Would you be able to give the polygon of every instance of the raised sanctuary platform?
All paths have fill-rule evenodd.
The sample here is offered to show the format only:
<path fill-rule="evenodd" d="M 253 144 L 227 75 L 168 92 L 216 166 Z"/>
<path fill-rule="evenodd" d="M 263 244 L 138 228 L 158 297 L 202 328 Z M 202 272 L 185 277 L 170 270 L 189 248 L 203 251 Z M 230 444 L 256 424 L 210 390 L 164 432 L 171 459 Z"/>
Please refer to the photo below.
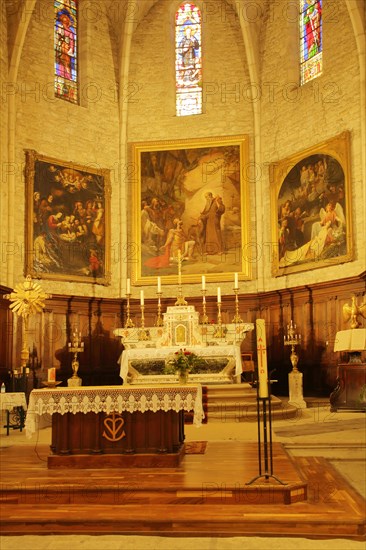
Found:
<path fill-rule="evenodd" d="M 365 501 L 324 458 L 297 457 L 293 461 L 279 442 L 273 444 L 275 473 L 288 485 L 281 486 L 277 483 L 265 482 L 246 485 L 258 472 L 257 443 L 233 441 L 208 442 L 205 454 L 186 454 L 178 468 L 134 469 L 78 470 L 76 476 L 67 469 L 48 470 L 46 462 L 49 451 L 48 445 L 6 447 L 1 449 L 1 472 L 2 478 L 0 523 L 2 535 L 23 534 L 134 534 L 184 536 L 282 536 L 320 538 L 338 538 L 343 537 L 365 540 Z"/>

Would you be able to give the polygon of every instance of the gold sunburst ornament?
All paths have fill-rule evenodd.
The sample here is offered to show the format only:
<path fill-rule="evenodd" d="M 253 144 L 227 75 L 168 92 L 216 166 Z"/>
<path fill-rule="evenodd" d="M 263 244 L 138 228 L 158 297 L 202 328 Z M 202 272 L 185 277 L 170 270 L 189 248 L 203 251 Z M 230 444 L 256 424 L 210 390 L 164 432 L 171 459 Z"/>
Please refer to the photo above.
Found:
<path fill-rule="evenodd" d="M 39 284 L 33 281 L 29 274 L 23 283 L 19 283 L 10 294 L 4 295 L 4 298 L 9 300 L 11 303 L 9 307 L 13 313 L 23 318 L 22 331 L 22 340 L 21 363 L 21 367 L 25 367 L 27 363 L 29 354 L 28 349 L 27 335 L 28 331 L 28 321 L 30 315 L 34 315 L 41 312 L 45 306 L 44 301 L 52 296 L 46 293 L 45 293 Z"/>

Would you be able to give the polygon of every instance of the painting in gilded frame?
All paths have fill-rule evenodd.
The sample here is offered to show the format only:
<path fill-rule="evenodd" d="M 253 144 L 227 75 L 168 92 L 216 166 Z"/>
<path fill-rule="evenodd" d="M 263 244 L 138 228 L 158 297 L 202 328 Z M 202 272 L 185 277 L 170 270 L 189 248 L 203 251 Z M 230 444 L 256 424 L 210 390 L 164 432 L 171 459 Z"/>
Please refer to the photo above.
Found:
<path fill-rule="evenodd" d="M 351 211 L 350 157 L 350 136 L 348 131 L 333 138 L 270 166 L 270 183 L 272 191 L 271 203 L 272 217 L 272 237 L 274 248 L 272 268 L 273 275 L 278 276 L 351 261 L 353 257 Z"/>
<path fill-rule="evenodd" d="M 73 282 L 96 283 L 106 285 L 110 283 L 110 199 L 111 191 L 108 170 L 85 167 L 40 155 L 32 150 L 26 150 L 26 198 L 27 210 L 25 272 L 35 278 L 61 280 Z"/>
<path fill-rule="evenodd" d="M 159 275 L 164 283 L 176 283 L 179 253 L 182 259 L 181 275 L 183 282 L 199 282 L 203 273 L 208 281 L 233 281 L 234 273 L 238 271 L 240 279 L 251 279 L 250 263 L 243 258 L 243 249 L 249 240 L 249 194 L 247 173 L 248 167 L 248 136 L 241 136 L 131 144 L 134 164 L 137 169 L 133 195 L 133 239 L 137 246 L 137 257 L 132 275 L 136 284 L 153 284 Z"/>

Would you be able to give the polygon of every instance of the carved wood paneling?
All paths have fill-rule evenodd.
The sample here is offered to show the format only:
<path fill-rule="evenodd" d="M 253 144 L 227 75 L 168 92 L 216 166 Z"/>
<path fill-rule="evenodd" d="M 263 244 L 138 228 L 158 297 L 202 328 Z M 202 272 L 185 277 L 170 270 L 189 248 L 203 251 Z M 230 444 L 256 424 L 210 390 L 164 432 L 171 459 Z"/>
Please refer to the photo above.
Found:
<path fill-rule="evenodd" d="M 302 336 L 302 344 L 298 350 L 299 358 L 299 369 L 304 373 L 304 395 L 328 395 L 335 388 L 337 365 L 340 358 L 333 350 L 336 331 L 347 328 L 342 319 L 342 307 L 355 294 L 360 302 L 365 294 L 366 273 L 356 277 L 330 282 L 255 294 L 242 294 L 239 299 L 240 313 L 243 321 L 255 323 L 256 318 L 262 318 L 266 320 L 268 368 L 274 370 L 273 378 L 279 381 L 273 387 L 273 392 L 278 395 L 288 395 L 288 374 L 292 368 L 289 357 L 289 350 L 282 344 L 287 325 L 292 318 Z M 79 356 L 80 366 L 79 373 L 84 385 L 120 384 L 118 359 L 123 349 L 119 338 L 113 336 L 113 330 L 123 326 L 126 318 L 124 299 L 108 299 L 68 296 L 54 296 L 47 301 L 44 313 L 32 328 L 32 337 L 44 369 L 58 365 L 58 379 L 66 382 L 71 375 L 71 355 L 68 351 L 67 344 L 75 327 L 81 332 L 85 351 Z M 9 367 L 15 364 L 17 357 L 11 350 L 20 348 L 19 331 L 13 345 L 12 340 L 14 325 L 6 300 L 0 302 L 0 316 L 3 329 L 0 336 L 0 373 L 4 375 Z M 145 300 L 145 326 L 154 325 L 157 313 L 156 300 Z M 234 313 L 234 296 L 222 296 L 222 309 L 225 322 L 230 322 Z M 217 322 L 217 310 L 216 297 L 210 295 L 207 299 L 207 313 L 210 321 Z M 256 358 L 256 337 L 254 331 L 249 333 L 242 346 L 242 352 L 252 351 Z M 137 327 L 141 321 L 139 300 L 131 300 L 131 317 Z M 188 298 L 190 305 L 194 305 L 198 311 L 202 311 L 201 297 Z M 175 299 L 162 299 L 162 312 L 166 311 L 167 306 L 174 304 Z M 10 289 L 3 289 L 2 294 L 7 293 Z"/>

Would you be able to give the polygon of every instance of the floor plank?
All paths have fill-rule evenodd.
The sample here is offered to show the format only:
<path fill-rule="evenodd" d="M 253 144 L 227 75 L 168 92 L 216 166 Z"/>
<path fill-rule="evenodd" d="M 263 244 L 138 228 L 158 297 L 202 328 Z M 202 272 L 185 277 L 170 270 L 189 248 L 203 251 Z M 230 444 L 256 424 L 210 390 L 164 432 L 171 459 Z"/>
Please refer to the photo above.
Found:
<path fill-rule="evenodd" d="M 334 537 L 343 537 L 365 540 L 365 501 L 323 457 L 298 457 L 291 459 L 278 442 L 273 445 L 274 474 L 290 486 L 297 483 L 299 492 L 306 483 L 308 498 L 288 505 L 278 501 L 279 484 L 273 480 L 258 480 L 248 492 L 246 483 L 258 474 L 257 444 L 252 442 L 222 441 L 208 443 L 206 453 L 201 455 L 186 455 L 179 467 L 173 468 L 149 469 L 144 468 L 95 470 L 48 470 L 47 465 L 48 447 L 44 445 L 35 449 L 29 446 L 15 446 L 1 449 L 1 534 L 72 533 L 105 534 L 109 533 L 132 534 L 154 534 L 218 536 L 263 535 Z M 264 491 L 267 499 L 263 502 Z"/>

